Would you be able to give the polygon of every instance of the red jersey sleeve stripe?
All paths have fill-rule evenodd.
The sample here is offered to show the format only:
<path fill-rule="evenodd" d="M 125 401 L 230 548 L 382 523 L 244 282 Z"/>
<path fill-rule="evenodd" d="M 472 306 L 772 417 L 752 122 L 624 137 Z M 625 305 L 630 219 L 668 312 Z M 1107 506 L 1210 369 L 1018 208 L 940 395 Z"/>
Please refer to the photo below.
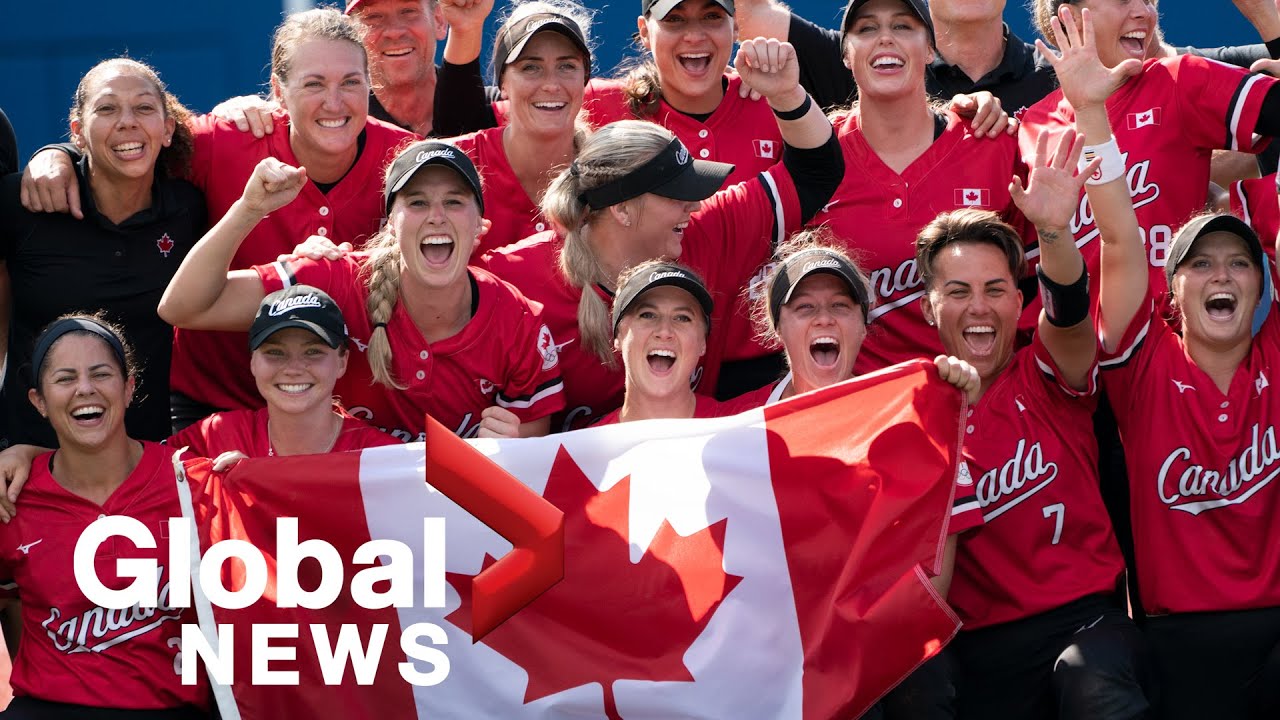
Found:
<path fill-rule="evenodd" d="M 779 189 L 773 176 L 768 172 L 760 173 L 761 180 L 765 188 L 767 197 L 773 211 L 773 219 L 772 244 L 775 248 L 785 240 L 786 232 L 786 219 L 784 213 L 784 207 Z"/>
<path fill-rule="evenodd" d="M 496 395 L 495 400 L 498 407 L 523 409 L 531 407 L 537 403 L 562 391 L 564 385 L 559 377 L 542 384 L 530 395 L 508 398 L 500 390 Z"/>
<path fill-rule="evenodd" d="M 1230 107 L 1225 148 L 1237 151 L 1242 150 L 1239 135 L 1239 128 L 1241 120 L 1245 113 L 1247 105 L 1251 104 L 1251 93 L 1255 85 L 1263 81 L 1264 76 L 1256 74 L 1250 74 L 1243 79 L 1232 98 Z M 1252 137 L 1246 140 L 1245 148 L 1253 147 Z M 1261 103 L 1260 97 L 1256 102 Z"/>
<path fill-rule="evenodd" d="M 1095 393 L 1097 389 L 1098 367 L 1095 363 L 1090 373 L 1088 385 L 1083 391 L 1073 388 L 1064 382 L 1056 367 L 1045 361 L 1038 354 L 1033 357 L 1039 369 L 1070 397 L 1087 397 Z"/>
<path fill-rule="evenodd" d="M 297 284 L 296 276 L 291 266 L 287 262 L 277 261 L 271 264 L 275 267 L 278 276 L 282 285 L 282 289 L 287 289 Z"/>
<path fill-rule="evenodd" d="M 1252 227 L 1253 223 L 1250 210 L 1250 200 L 1243 180 L 1238 180 L 1231 185 L 1231 192 L 1232 210 L 1238 209 L 1238 213 L 1243 221 Z"/>
<path fill-rule="evenodd" d="M 1115 357 L 1102 361 L 1098 364 L 1104 369 L 1110 370 L 1124 366 L 1141 346 L 1153 321 L 1148 313 L 1139 313 L 1137 319 L 1144 318 L 1142 326 L 1137 332 L 1131 341 Z"/>

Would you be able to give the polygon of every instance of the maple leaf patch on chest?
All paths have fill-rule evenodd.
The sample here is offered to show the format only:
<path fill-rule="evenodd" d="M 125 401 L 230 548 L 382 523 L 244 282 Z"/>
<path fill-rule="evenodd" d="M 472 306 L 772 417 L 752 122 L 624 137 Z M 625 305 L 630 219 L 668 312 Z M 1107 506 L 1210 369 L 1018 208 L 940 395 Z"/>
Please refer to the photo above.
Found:
<path fill-rule="evenodd" d="M 631 562 L 628 523 L 631 482 L 628 476 L 606 491 L 597 491 L 564 448 L 559 449 L 543 497 L 565 513 L 565 578 L 484 637 L 481 641 L 524 669 L 529 674 L 524 703 L 592 682 L 603 687 L 606 716 L 620 720 L 612 687 L 616 680 L 694 681 L 682 658 L 703 631 L 725 598 L 743 578 L 723 572 L 723 552 L 727 519 L 682 538 L 665 519 L 639 562 Z M 460 594 L 461 606 L 445 619 L 470 633 L 473 576 L 448 572 L 447 579 Z M 487 555 L 483 567 L 489 567 L 495 560 Z"/>

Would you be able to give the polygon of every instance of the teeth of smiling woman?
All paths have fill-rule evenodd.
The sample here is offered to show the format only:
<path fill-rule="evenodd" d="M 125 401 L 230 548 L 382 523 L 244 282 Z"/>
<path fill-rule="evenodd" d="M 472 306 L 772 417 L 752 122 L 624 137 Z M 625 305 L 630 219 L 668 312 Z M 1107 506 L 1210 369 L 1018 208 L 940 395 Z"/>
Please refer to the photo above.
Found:
<path fill-rule="evenodd" d="M 105 412 L 105 407 L 95 405 L 78 408 L 72 412 L 73 417 L 80 418 L 97 415 L 99 415 Z"/>
<path fill-rule="evenodd" d="M 298 393 L 303 392 L 311 387 L 311 384 L 281 384 L 277 386 L 283 391 L 287 393 Z"/>
<path fill-rule="evenodd" d="M 900 67 L 904 65 L 903 61 L 897 58 L 889 57 L 883 57 L 878 59 L 873 63 L 873 67 L 877 68 L 886 67 Z"/>
<path fill-rule="evenodd" d="M 336 128 L 344 126 L 348 120 L 345 119 L 318 119 L 317 124 L 327 128 Z"/>

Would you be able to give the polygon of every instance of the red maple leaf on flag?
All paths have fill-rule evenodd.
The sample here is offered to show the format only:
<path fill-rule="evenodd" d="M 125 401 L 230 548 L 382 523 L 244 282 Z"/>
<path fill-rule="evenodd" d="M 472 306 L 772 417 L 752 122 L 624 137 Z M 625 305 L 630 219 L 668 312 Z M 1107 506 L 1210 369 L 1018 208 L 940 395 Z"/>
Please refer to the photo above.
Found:
<path fill-rule="evenodd" d="M 743 578 L 723 572 L 723 546 L 727 519 L 683 538 L 664 520 L 639 563 L 631 563 L 628 524 L 630 476 L 602 493 L 595 488 L 562 446 L 553 464 L 543 497 L 565 513 L 565 578 L 483 638 L 482 642 L 525 669 L 529 677 L 524 703 L 596 681 L 603 687 L 606 716 L 620 720 L 612 687 L 615 680 L 694 681 L 682 658 L 724 599 Z M 461 597 L 461 607 L 445 618 L 466 632 L 471 630 L 471 575 L 450 572 L 446 576 Z M 486 555 L 484 568 L 494 561 Z"/>
<path fill-rule="evenodd" d="M 973 202 L 977 202 L 979 199 L 979 194 L 975 191 L 970 190 L 966 195 L 966 201 Z"/>

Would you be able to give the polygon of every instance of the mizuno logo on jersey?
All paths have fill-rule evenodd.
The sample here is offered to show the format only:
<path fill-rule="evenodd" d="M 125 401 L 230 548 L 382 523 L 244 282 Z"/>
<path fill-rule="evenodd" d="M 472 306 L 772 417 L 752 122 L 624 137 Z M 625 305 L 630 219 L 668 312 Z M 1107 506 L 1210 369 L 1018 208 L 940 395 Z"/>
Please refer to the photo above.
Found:
<path fill-rule="evenodd" d="M 1188 390 L 1195 390 L 1196 388 L 1190 384 L 1186 384 L 1176 379 L 1170 380 L 1173 382 L 1179 391 L 1180 394 L 1184 394 Z"/>
<path fill-rule="evenodd" d="M 1150 126 L 1160 126 L 1161 110 L 1160 106 L 1141 112 L 1128 113 L 1128 130 L 1135 130 Z"/>
<path fill-rule="evenodd" d="M 1256 394 L 1260 396 L 1263 389 L 1269 387 L 1269 383 L 1265 375 L 1261 371 L 1255 382 Z"/>
<path fill-rule="evenodd" d="M 766 159 L 775 159 L 777 151 L 777 142 L 773 140 L 764 140 L 758 139 L 754 141 L 755 156 L 759 158 Z"/>
<path fill-rule="evenodd" d="M 956 188 L 953 193 L 954 204 L 958 207 L 982 207 L 989 206 L 991 202 L 990 190 L 986 188 Z"/>
<path fill-rule="evenodd" d="M 146 608 L 136 605 L 130 608 L 110 609 L 96 606 L 78 615 L 63 619 L 61 610 L 56 607 L 50 609 L 48 618 L 40 623 L 58 651 L 70 654 L 85 652 L 101 652 L 151 631 L 168 621 L 179 621 L 183 615 L 182 611 L 169 606 L 170 584 L 166 582 L 160 587 L 157 597 L 157 607 Z M 157 571 L 157 583 L 164 573 L 164 567 L 160 566 Z"/>
<path fill-rule="evenodd" d="M 1208 510 L 1243 503 L 1274 480 L 1280 473 L 1280 448 L 1277 444 L 1275 428 L 1270 425 L 1263 431 L 1258 424 L 1253 424 L 1250 443 L 1222 469 L 1211 469 L 1189 462 L 1192 452 L 1186 447 L 1175 448 L 1166 458 L 1159 471 L 1157 488 L 1161 501 L 1172 509 L 1179 510 L 1195 515 Z"/>
<path fill-rule="evenodd" d="M 984 513 L 984 520 L 989 522 L 1045 488 L 1055 479 L 1058 473 L 1058 465 L 1053 462 L 1046 462 L 1041 444 L 1037 442 L 1027 448 L 1026 439 L 1020 439 L 1012 457 L 999 467 L 991 469 L 982 475 L 977 482 L 976 495 Z"/>
<path fill-rule="evenodd" d="M 30 549 L 36 545 L 42 542 L 42 538 L 37 540 L 30 543 L 20 545 L 15 548 L 24 555 L 29 554 Z"/>

